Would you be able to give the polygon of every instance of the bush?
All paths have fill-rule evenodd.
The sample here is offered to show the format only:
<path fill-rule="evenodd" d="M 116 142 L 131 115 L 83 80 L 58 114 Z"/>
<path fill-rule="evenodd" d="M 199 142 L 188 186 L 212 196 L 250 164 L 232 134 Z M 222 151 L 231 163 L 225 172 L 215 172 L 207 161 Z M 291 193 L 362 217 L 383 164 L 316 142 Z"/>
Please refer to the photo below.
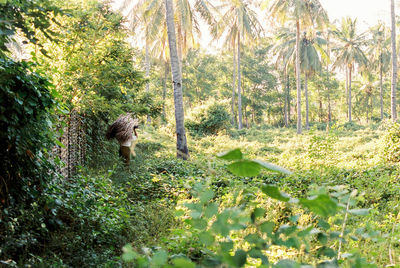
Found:
<path fill-rule="evenodd" d="M 212 100 L 207 103 L 203 105 L 196 107 L 189 116 L 187 121 L 185 122 L 185 126 L 192 135 L 206 135 L 215 134 L 220 131 L 226 128 L 229 124 L 230 116 L 224 103 L 218 102 Z"/>
<path fill-rule="evenodd" d="M 383 152 L 382 154 L 383 160 L 390 162 L 399 162 L 400 160 L 400 126 L 397 122 L 388 126 L 386 135 L 383 138 Z"/>

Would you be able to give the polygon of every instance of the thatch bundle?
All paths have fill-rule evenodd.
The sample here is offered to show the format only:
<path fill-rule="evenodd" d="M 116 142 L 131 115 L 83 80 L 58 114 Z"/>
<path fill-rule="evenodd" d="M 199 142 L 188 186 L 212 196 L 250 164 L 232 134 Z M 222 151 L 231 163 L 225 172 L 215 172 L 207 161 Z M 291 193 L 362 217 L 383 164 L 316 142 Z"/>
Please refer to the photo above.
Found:
<path fill-rule="evenodd" d="M 108 129 L 106 135 L 107 140 L 115 138 L 121 143 L 128 141 L 132 139 L 133 129 L 138 127 L 139 121 L 138 119 L 133 119 L 131 113 L 127 113 L 126 115 L 120 115 L 117 119 Z"/>

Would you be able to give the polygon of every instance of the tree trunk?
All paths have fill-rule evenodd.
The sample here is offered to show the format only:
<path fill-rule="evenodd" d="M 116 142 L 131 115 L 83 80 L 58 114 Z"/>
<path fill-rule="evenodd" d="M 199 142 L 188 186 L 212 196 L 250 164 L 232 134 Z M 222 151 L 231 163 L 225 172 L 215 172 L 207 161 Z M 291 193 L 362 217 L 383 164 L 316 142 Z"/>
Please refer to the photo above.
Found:
<path fill-rule="evenodd" d="M 147 34 L 148 34 L 146 30 L 145 53 L 145 70 L 146 78 L 149 79 L 150 69 L 150 65 L 149 48 L 149 43 Z M 147 82 L 146 85 L 146 93 L 149 93 L 149 82 Z M 150 115 L 147 115 L 147 123 L 150 124 L 151 122 L 151 120 Z"/>
<path fill-rule="evenodd" d="M 166 8 L 166 17 L 168 38 L 170 53 L 170 60 L 172 76 L 172 80 L 174 92 L 175 116 L 176 124 L 177 146 L 177 157 L 185 160 L 189 158 L 189 154 L 187 145 L 187 141 L 185 132 L 184 123 L 183 97 L 182 90 L 182 83 L 179 60 L 178 55 L 176 44 L 176 38 L 174 22 L 174 16 L 173 11 L 172 0 L 165 0 Z"/>
<path fill-rule="evenodd" d="M 300 23 L 298 19 L 296 22 L 296 77 L 297 97 L 297 134 L 301 134 L 302 132 L 302 128 L 301 107 L 301 93 L 300 68 Z"/>
<path fill-rule="evenodd" d="M 238 78 L 238 107 L 239 123 L 238 130 L 242 129 L 242 112 L 241 87 L 241 80 L 240 61 L 240 32 L 238 33 L 237 44 L 237 58 L 238 62 L 237 66 Z"/>
<path fill-rule="evenodd" d="M 397 120 L 396 97 L 396 93 L 397 71 L 397 63 L 396 42 L 396 30 L 395 11 L 394 0 L 391 0 L 391 30 L 392 52 L 392 72 L 391 93 L 391 112 L 392 120 L 395 121 Z"/>
<path fill-rule="evenodd" d="M 346 97 L 346 104 L 348 108 L 349 105 L 348 91 L 349 85 L 348 87 L 349 83 L 348 84 L 349 76 L 347 64 L 345 68 L 346 82 L 346 95 L 345 93 Z M 347 110 L 346 116 L 347 114 L 347 119 L 349 118 L 349 114 Z"/>
<path fill-rule="evenodd" d="M 380 60 L 380 116 L 382 122 L 384 116 L 383 103 L 383 74 L 382 57 Z"/>
<path fill-rule="evenodd" d="M 348 66 L 349 70 L 348 87 L 348 110 L 349 122 L 352 122 L 352 108 L 351 91 L 352 75 L 352 65 L 350 65 Z"/>
<path fill-rule="evenodd" d="M 306 127 L 305 125 L 306 130 L 309 130 L 309 109 L 308 92 L 308 76 L 306 72 L 305 75 L 305 79 L 304 84 L 305 94 L 306 110 Z"/>
<path fill-rule="evenodd" d="M 168 63 L 166 60 L 164 63 L 164 70 L 163 87 L 163 93 L 162 98 L 163 96 L 162 116 L 162 121 L 165 122 L 166 122 L 166 111 L 165 106 L 166 98 L 167 84 L 167 80 L 169 69 Z"/>
<path fill-rule="evenodd" d="M 286 68 L 287 76 L 286 86 L 287 88 L 287 97 L 288 103 L 287 101 L 288 107 L 287 107 L 288 109 L 288 122 L 290 125 L 291 117 L 291 108 L 290 104 L 291 100 L 290 91 L 290 76 L 288 71 Z"/>
<path fill-rule="evenodd" d="M 284 103 L 284 121 L 285 127 L 288 127 L 289 123 L 288 124 L 289 104 L 288 91 L 287 84 L 288 84 L 286 80 L 287 78 L 287 69 L 285 66 L 284 70 L 283 79 L 284 97 L 285 98 Z"/>
<path fill-rule="evenodd" d="M 233 70 L 232 89 L 232 98 L 231 105 L 232 119 L 231 124 L 232 122 L 232 126 L 234 126 L 236 121 L 235 112 L 235 97 L 236 73 L 236 51 L 235 40 L 233 40 Z"/>

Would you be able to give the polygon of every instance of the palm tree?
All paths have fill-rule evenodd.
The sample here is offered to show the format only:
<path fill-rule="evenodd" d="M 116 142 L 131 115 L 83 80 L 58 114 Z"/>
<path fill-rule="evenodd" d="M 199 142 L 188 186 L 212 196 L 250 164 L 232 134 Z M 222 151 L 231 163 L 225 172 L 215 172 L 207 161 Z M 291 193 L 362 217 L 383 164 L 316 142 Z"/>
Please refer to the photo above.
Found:
<path fill-rule="evenodd" d="M 391 112 L 392 120 L 395 121 L 397 120 L 396 99 L 396 93 L 397 71 L 397 63 L 396 42 L 396 30 L 395 11 L 394 0 L 391 0 L 391 30 L 392 52 L 392 72 L 391 93 Z"/>
<path fill-rule="evenodd" d="M 380 94 L 380 118 L 382 121 L 384 116 L 383 93 L 383 73 L 388 71 L 390 64 L 390 60 L 391 54 L 389 48 L 390 39 L 386 38 L 386 26 L 382 23 L 380 23 L 371 29 L 370 29 L 372 36 L 371 40 L 369 41 L 370 47 L 368 54 L 370 58 L 371 65 L 369 65 L 372 69 L 378 71 L 380 79 L 379 78 Z"/>
<path fill-rule="evenodd" d="M 176 38 L 174 20 L 174 14 L 172 0 L 165 0 L 166 12 L 166 18 L 168 37 L 169 46 L 170 54 L 170 59 L 172 75 L 172 80 L 174 92 L 175 116 L 176 125 L 177 145 L 177 157 L 186 160 L 189 158 L 189 153 L 187 145 L 186 135 L 184 125 L 183 95 L 182 92 L 182 81 L 181 77 L 180 66 L 176 42 Z"/>
<path fill-rule="evenodd" d="M 308 89 L 308 77 L 317 71 L 321 71 L 322 67 L 321 58 L 326 56 L 325 52 L 322 47 L 328 42 L 322 38 L 321 38 L 319 33 L 315 34 L 311 32 L 308 33 L 304 32 L 300 44 L 300 68 L 304 75 L 305 103 L 306 101 L 306 129 L 309 130 L 309 112 Z M 294 63 L 296 60 L 296 55 L 294 52 L 296 48 L 296 33 L 287 28 L 282 28 L 277 37 L 280 42 L 275 47 L 278 57 L 277 56 L 278 61 L 282 62 L 286 69 L 289 63 Z"/>
<path fill-rule="evenodd" d="M 348 83 L 348 117 L 350 123 L 352 120 L 351 86 L 352 80 L 352 73 L 354 69 L 356 64 L 361 66 L 365 66 L 368 62 L 368 60 L 363 52 L 363 48 L 365 44 L 365 35 L 361 34 L 362 35 L 357 34 L 357 19 L 352 20 L 352 19 L 348 17 L 343 19 L 339 29 L 334 30 L 333 32 L 336 38 L 338 45 L 337 47 L 333 49 L 337 54 L 336 56 L 337 58 L 334 64 L 335 67 L 344 66 L 345 70 L 346 70 L 348 75 L 346 80 Z"/>
<path fill-rule="evenodd" d="M 293 18 L 296 24 L 296 76 L 297 98 L 297 134 L 302 134 L 301 105 L 301 101 L 300 60 L 300 36 L 301 26 L 314 25 L 323 26 L 328 20 L 327 14 L 318 0 L 274 0 L 271 5 L 269 11 L 272 16 L 278 19 L 282 23 Z"/>
<path fill-rule="evenodd" d="M 237 77 L 238 99 L 238 114 L 239 118 L 238 127 L 240 130 L 243 126 L 242 121 L 242 109 L 241 86 L 241 56 L 241 43 L 259 36 L 259 34 L 262 30 L 261 24 L 258 20 L 257 15 L 252 9 L 248 0 L 221 0 L 222 4 L 220 9 L 225 11 L 220 20 L 216 23 L 212 29 L 212 34 L 217 40 L 226 34 L 225 44 L 233 43 L 233 49 L 237 49 Z M 234 98 L 234 93 L 232 97 Z"/>

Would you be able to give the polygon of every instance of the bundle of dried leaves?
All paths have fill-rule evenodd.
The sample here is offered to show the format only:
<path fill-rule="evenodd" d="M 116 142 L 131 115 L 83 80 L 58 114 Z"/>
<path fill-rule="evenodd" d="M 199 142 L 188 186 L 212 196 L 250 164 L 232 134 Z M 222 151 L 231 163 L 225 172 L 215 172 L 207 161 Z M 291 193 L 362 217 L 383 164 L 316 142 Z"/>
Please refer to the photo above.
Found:
<path fill-rule="evenodd" d="M 109 140 L 115 138 L 121 143 L 125 142 L 131 139 L 132 139 L 132 137 L 133 129 L 138 127 L 139 121 L 138 119 L 133 119 L 131 113 L 127 113 L 126 115 L 120 115 L 117 119 L 108 129 L 106 134 L 106 138 Z"/>

